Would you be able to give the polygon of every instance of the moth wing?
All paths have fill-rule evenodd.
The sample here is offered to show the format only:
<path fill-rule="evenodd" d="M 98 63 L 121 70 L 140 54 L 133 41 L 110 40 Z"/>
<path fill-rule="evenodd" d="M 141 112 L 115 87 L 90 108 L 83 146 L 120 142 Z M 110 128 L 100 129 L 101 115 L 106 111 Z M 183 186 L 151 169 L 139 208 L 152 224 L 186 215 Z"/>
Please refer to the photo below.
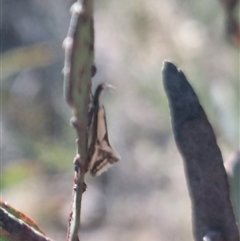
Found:
<path fill-rule="evenodd" d="M 98 128 L 97 139 L 101 150 L 107 152 L 109 157 L 111 157 L 115 159 L 120 159 L 119 155 L 114 150 L 111 146 L 109 141 L 107 127 L 106 117 L 104 105 L 99 108 L 98 115 Z"/>
<path fill-rule="evenodd" d="M 100 143 L 104 140 L 106 141 L 109 146 L 110 144 L 109 145 L 108 135 L 106 119 L 105 109 L 104 106 L 100 106 L 98 111 L 97 122 L 97 139 L 99 142 Z"/>
<path fill-rule="evenodd" d="M 118 156 L 112 156 L 112 153 L 106 152 L 108 151 L 103 150 L 99 147 L 98 147 L 94 150 L 96 151 L 94 155 L 93 156 L 92 162 L 91 162 L 89 167 L 90 173 L 94 176 L 98 176 L 109 169 L 112 165 L 120 159 Z"/>
<path fill-rule="evenodd" d="M 120 160 L 120 158 L 118 154 L 114 151 L 109 142 L 108 136 L 106 119 L 105 110 L 103 106 L 100 106 L 97 115 L 97 140 L 95 144 L 95 148 L 94 152 L 90 161 L 89 169 L 92 175 L 96 176 L 101 175 L 101 173 L 105 171 L 110 167 L 116 162 Z"/>
<path fill-rule="evenodd" d="M 107 158 L 100 158 L 98 155 L 98 157 L 90 170 L 91 175 L 95 176 L 99 176 L 100 175 L 104 172 L 108 170 L 108 168 L 112 166 L 111 162 L 110 164 Z"/>

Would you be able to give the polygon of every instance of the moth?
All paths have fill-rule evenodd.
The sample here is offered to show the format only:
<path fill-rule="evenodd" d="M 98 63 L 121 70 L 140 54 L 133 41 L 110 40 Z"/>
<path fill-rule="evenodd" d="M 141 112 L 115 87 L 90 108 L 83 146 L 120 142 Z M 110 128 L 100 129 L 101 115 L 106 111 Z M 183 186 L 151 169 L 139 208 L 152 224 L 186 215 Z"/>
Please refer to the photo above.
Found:
<path fill-rule="evenodd" d="M 108 134 L 106 118 L 106 114 L 104 106 L 100 104 L 100 98 L 103 91 L 109 85 L 103 84 L 98 85 L 94 94 L 92 98 L 92 105 L 89 112 L 89 119 L 88 142 L 88 160 L 89 162 L 88 169 L 93 176 L 98 176 L 100 175 L 115 163 L 119 161 L 120 159 L 119 155 L 116 152 L 111 146 L 109 141 Z"/>

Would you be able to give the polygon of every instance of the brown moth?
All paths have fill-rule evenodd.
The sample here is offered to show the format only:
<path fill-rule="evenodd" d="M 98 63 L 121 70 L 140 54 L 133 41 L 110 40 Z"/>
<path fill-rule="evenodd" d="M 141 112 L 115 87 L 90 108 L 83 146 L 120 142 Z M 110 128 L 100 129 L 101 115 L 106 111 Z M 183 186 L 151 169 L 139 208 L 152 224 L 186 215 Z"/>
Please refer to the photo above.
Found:
<path fill-rule="evenodd" d="M 88 158 L 89 162 L 88 169 L 93 176 L 99 176 L 116 162 L 121 159 L 111 146 L 109 142 L 108 135 L 105 110 L 103 105 L 100 104 L 100 97 L 103 91 L 108 85 L 102 83 L 97 87 L 92 100 L 92 106 L 90 110 L 89 117 L 89 123 L 88 146 Z"/>

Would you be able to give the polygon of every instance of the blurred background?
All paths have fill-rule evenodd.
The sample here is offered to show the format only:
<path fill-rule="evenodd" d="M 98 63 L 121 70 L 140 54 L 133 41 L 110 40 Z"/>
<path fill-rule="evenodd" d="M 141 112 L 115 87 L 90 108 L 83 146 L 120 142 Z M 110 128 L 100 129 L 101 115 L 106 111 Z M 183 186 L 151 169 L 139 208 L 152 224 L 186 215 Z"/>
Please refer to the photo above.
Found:
<path fill-rule="evenodd" d="M 236 152 L 239 147 L 239 51 L 240 36 L 238 26 L 239 4 L 233 0 L 220 1 L 160 0 L 124 0 L 120 1 L 98 0 L 95 4 L 94 22 L 95 26 L 95 61 L 98 72 L 93 79 L 93 90 L 100 83 L 105 81 L 117 88 L 112 92 L 106 91 L 102 99 L 106 109 L 110 143 L 121 155 L 121 161 L 100 177 L 94 178 L 88 175 L 86 179 L 87 189 L 83 196 L 83 202 L 81 236 L 82 240 L 125 241 L 193 240 L 191 226 L 191 206 L 184 174 L 183 162 L 175 145 L 171 128 L 168 105 L 162 84 L 161 68 L 164 59 L 170 60 L 183 70 L 189 81 L 196 91 L 214 129 L 225 161 L 236 159 Z M 63 97 L 63 72 L 64 54 L 62 43 L 67 34 L 70 18 L 69 8 L 74 1 L 58 0 L 16 0 L 2 1 L 2 16 L 1 35 L 2 40 L 1 61 L 2 68 L 1 79 L 2 123 L 1 134 L 2 138 L 1 169 L 1 198 L 36 220 L 49 237 L 55 240 L 62 241 L 66 238 L 68 213 L 70 209 L 73 180 L 73 160 L 76 150 L 75 140 L 77 135 L 69 123 L 72 114 Z M 239 173 L 235 180 L 235 190 L 239 191 Z M 240 198 L 233 195 L 233 203 L 238 204 Z M 239 218 L 239 208 L 234 208 Z"/>

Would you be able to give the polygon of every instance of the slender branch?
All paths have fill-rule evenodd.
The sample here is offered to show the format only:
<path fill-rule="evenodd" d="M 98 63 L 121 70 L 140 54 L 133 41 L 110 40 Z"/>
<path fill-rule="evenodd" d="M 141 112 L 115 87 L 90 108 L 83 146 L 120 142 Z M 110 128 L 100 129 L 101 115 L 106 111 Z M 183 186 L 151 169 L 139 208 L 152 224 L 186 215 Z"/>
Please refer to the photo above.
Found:
<path fill-rule="evenodd" d="M 169 62 L 164 62 L 163 71 L 163 80 L 164 86 L 169 102 L 173 132 L 177 146 L 183 158 L 188 186 L 192 204 L 193 220 L 193 228 L 196 241 L 212 241 L 216 240 L 227 241 L 239 241 L 239 235 L 229 195 L 229 187 L 226 172 L 224 168 L 221 152 L 217 144 L 213 130 L 199 101 L 197 96 L 182 71 L 177 69 L 176 66 Z"/>
<path fill-rule="evenodd" d="M 230 184 L 230 190 L 231 196 L 236 218 L 238 223 L 240 223 L 240 150 L 239 150 L 237 151 L 236 151 L 232 154 L 230 156 L 224 163 L 228 176 Z"/>
<path fill-rule="evenodd" d="M 4 209 L 5 208 L 0 207 L 0 227 L 1 227 L 0 231 L 0 235 L 1 237 L 3 233 L 7 233 L 17 241 L 24 241 L 22 240 L 29 241 L 52 241 L 51 239 L 45 236 L 24 222 L 22 220 L 18 219 Z"/>
<path fill-rule="evenodd" d="M 239 0 L 220 0 L 220 2 L 221 2 L 225 12 L 225 25 L 226 37 L 232 42 L 238 46 L 240 45 L 240 29 L 238 17 L 236 15 L 236 11 L 239 15 L 239 11 L 237 11 L 236 10 L 239 4 Z"/>
<path fill-rule="evenodd" d="M 87 141 L 88 143 L 88 115 L 90 98 L 91 82 L 91 77 L 95 74 L 96 70 L 94 66 L 94 40 L 93 17 L 93 4 L 92 0 L 78 0 L 72 7 L 72 16 L 68 33 L 68 35 L 64 42 L 65 52 L 64 81 L 65 86 L 65 97 L 68 104 L 72 109 L 74 117 L 73 124 L 77 133 L 77 155 L 74 161 L 75 169 L 75 176 L 74 180 L 75 184 L 73 192 L 71 213 L 69 219 L 69 227 L 67 237 L 67 241 L 78 241 L 78 232 L 80 224 L 81 205 L 82 195 L 85 189 L 84 176 L 87 170 L 88 162 L 87 158 L 88 154 Z"/>

